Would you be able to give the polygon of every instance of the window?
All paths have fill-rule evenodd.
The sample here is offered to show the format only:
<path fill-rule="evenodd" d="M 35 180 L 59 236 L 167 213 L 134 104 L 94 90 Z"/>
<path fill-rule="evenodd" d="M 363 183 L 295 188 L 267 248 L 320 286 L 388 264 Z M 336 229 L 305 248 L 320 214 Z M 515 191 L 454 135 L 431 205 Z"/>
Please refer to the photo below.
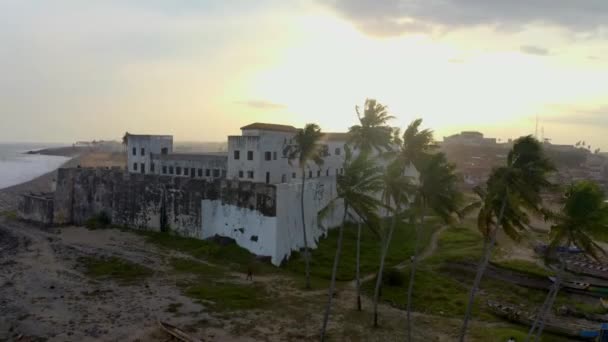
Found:
<path fill-rule="evenodd" d="M 330 170 L 328 168 L 326 171 L 326 176 L 330 176 L 329 175 Z"/>
<path fill-rule="evenodd" d="M 215 178 L 219 178 L 220 176 L 220 170 L 218 169 L 213 169 L 213 177 Z"/>
<path fill-rule="evenodd" d="M 247 154 L 247 159 L 251 161 L 252 159 L 253 161 L 253 151 L 248 151 Z"/>
<path fill-rule="evenodd" d="M 198 171 L 198 177 L 203 177 L 203 169 L 199 168 Z"/>
<path fill-rule="evenodd" d="M 307 177 L 312 178 L 312 171 L 309 171 L 309 176 Z"/>
<path fill-rule="evenodd" d="M 239 160 L 240 158 L 240 152 L 239 150 L 235 150 L 234 153 L 234 160 Z"/>
<path fill-rule="evenodd" d="M 277 152 L 275 152 L 277 151 L 273 152 L 273 160 L 277 160 Z"/>
<path fill-rule="evenodd" d="M 210 169 L 206 169 L 205 171 L 205 175 L 206 177 L 210 177 L 211 176 Z"/>
<path fill-rule="evenodd" d="M 178 166 L 177 168 L 176 166 L 176 175 L 181 175 L 182 172 L 182 168 Z"/>
<path fill-rule="evenodd" d="M 265 160 L 268 161 L 272 160 L 272 156 L 271 152 L 267 151 L 266 153 L 265 151 Z"/>
<path fill-rule="evenodd" d="M 150 165 L 150 172 L 155 172 L 155 165 L 156 164 L 152 163 Z"/>
<path fill-rule="evenodd" d="M 187 176 L 189 175 L 189 170 L 186 166 L 186 168 L 184 168 L 184 175 Z"/>
<path fill-rule="evenodd" d="M 136 153 L 136 147 L 133 147 L 132 150 L 132 155 L 134 155 L 135 157 Z"/>
<path fill-rule="evenodd" d="M 247 176 L 249 179 L 253 179 L 254 177 L 254 172 L 252 171 L 247 171 Z"/>
<path fill-rule="evenodd" d="M 141 163 L 140 166 L 140 171 L 142 174 L 145 173 L 145 163 Z"/>
<path fill-rule="evenodd" d="M 317 173 L 317 177 L 320 177 L 321 175 L 321 170 L 318 170 Z"/>
<path fill-rule="evenodd" d="M 174 170 L 173 166 L 170 166 L 169 169 L 169 174 L 172 174 L 170 175 L 174 174 Z"/>
<path fill-rule="evenodd" d="M 163 155 L 167 155 L 168 153 L 168 148 L 165 147 L 161 149 L 161 154 Z"/>
<path fill-rule="evenodd" d="M 223 171 L 222 169 L 221 176 L 224 178 L 226 178 L 227 172 L 228 171 L 224 169 Z"/>
<path fill-rule="evenodd" d="M 141 150 L 141 156 L 145 156 L 145 148 L 142 147 Z"/>
<path fill-rule="evenodd" d="M 344 170 L 342 167 L 340 170 L 340 174 L 343 175 L 344 174 Z"/>
<path fill-rule="evenodd" d="M 292 174 L 292 179 L 295 179 L 296 178 L 296 174 L 294 171 Z"/>
<path fill-rule="evenodd" d="M 136 171 L 138 170 L 138 164 L 137 163 L 133 163 L 133 170 Z"/>
<path fill-rule="evenodd" d="M 341 154 L 341 150 L 340 148 L 336 148 L 335 151 L 335 155 L 339 156 Z"/>
<path fill-rule="evenodd" d="M 166 174 L 167 172 L 167 167 L 166 166 L 162 166 L 162 174 Z"/>
<path fill-rule="evenodd" d="M 266 184 L 269 184 L 270 182 L 270 173 L 268 172 L 266 172 Z"/>
<path fill-rule="evenodd" d="M 286 183 L 287 181 L 287 176 L 286 174 L 282 174 L 281 181 L 282 183 Z"/>
<path fill-rule="evenodd" d="M 237 173 L 239 174 L 239 178 L 243 178 L 244 174 L 245 173 L 241 170 Z"/>
<path fill-rule="evenodd" d="M 194 178 L 195 176 L 195 169 L 193 168 L 190 169 L 190 174 L 191 178 Z"/>

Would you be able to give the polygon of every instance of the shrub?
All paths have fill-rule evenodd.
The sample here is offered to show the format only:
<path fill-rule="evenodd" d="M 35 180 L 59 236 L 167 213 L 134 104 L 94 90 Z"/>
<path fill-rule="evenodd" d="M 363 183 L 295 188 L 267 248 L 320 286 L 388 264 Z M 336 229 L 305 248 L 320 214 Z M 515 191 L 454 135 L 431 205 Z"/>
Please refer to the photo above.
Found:
<path fill-rule="evenodd" d="M 383 283 L 387 286 L 392 286 L 396 287 L 404 285 L 405 281 L 405 277 L 404 274 L 398 269 L 393 267 L 384 271 L 383 276 Z"/>
<path fill-rule="evenodd" d="M 104 228 L 108 227 L 111 223 L 111 219 L 109 215 L 105 212 L 100 212 L 99 214 L 95 215 L 90 218 L 85 222 L 85 226 L 90 229 L 97 229 Z"/>

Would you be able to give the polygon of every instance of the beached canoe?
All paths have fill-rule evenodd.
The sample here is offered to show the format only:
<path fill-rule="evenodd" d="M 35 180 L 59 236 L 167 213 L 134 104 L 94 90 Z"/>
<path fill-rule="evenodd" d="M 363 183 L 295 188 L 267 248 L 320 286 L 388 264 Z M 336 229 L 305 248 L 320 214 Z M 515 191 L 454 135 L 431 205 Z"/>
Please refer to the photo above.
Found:
<path fill-rule="evenodd" d="M 180 341 L 185 342 L 203 342 L 200 340 L 192 337 L 187 334 L 180 329 L 168 323 L 159 320 L 158 323 L 161 329 L 167 333 L 171 335 Z"/>

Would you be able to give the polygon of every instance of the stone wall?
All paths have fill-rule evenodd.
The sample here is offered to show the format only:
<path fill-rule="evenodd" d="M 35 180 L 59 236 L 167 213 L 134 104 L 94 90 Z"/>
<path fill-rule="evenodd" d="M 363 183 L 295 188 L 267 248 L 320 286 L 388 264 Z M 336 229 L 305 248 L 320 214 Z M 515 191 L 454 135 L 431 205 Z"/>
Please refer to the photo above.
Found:
<path fill-rule="evenodd" d="M 23 194 L 18 205 L 18 216 L 22 219 L 29 221 L 36 222 L 45 225 L 51 225 L 53 222 L 53 199 L 52 195 L 46 194 Z"/>
<path fill-rule="evenodd" d="M 275 200 L 276 189 L 270 185 L 224 180 L 217 180 L 210 182 L 200 179 L 181 178 L 147 174 L 132 174 L 120 170 L 98 169 L 59 169 L 55 196 L 54 223 L 59 224 L 83 224 L 90 218 L 102 212 L 109 214 L 113 224 L 153 230 L 172 230 L 184 236 L 199 236 L 202 225 L 201 202 L 206 199 L 212 200 L 242 208 L 258 211 L 267 217 L 276 215 Z"/>

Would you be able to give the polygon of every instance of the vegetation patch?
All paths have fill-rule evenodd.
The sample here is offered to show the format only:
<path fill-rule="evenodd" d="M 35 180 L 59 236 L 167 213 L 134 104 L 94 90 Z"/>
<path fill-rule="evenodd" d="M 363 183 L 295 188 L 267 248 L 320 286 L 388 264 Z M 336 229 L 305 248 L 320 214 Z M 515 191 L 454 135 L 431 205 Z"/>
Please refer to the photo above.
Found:
<path fill-rule="evenodd" d="M 6 218 L 10 220 L 14 220 L 18 219 L 18 216 L 16 211 L 12 210 L 10 210 L 6 211 L 0 212 L 0 215 L 5 217 Z"/>
<path fill-rule="evenodd" d="M 144 279 L 152 275 L 153 271 L 148 268 L 128 261 L 117 257 L 102 258 L 88 257 L 83 257 L 78 259 L 86 268 L 85 274 L 91 277 L 106 279 L 113 279 L 125 284 L 133 283 Z"/>
<path fill-rule="evenodd" d="M 312 277 L 326 280 L 331 278 L 332 270 L 338 235 L 338 229 L 331 229 L 327 237 L 320 241 L 317 249 L 312 250 L 311 271 Z M 410 258 L 414 251 L 415 235 L 414 225 L 403 224 L 396 227 L 393 235 L 393 239 L 386 258 L 386 267 L 390 268 Z M 347 224 L 344 231 L 343 247 L 337 277 L 337 281 L 349 281 L 356 278 L 356 255 L 357 225 Z M 360 271 L 362 276 L 379 271 L 380 242 L 377 236 L 367 227 L 363 227 L 361 237 Z M 303 254 L 293 252 L 291 257 L 284 267 L 292 273 L 301 274 L 305 268 Z M 423 248 L 428 245 L 432 235 L 439 227 L 436 222 L 428 222 L 425 227 L 421 229 L 420 244 Z"/>
<path fill-rule="evenodd" d="M 95 215 L 88 219 L 85 223 L 85 227 L 89 229 L 100 229 L 109 227 L 111 224 L 111 219 L 109 215 L 105 212 L 99 212 L 101 213 Z"/>
<path fill-rule="evenodd" d="M 178 272 L 182 273 L 186 273 L 193 274 L 198 276 L 205 277 L 218 276 L 224 274 L 224 273 L 220 268 L 200 262 L 191 259 L 183 258 L 171 258 L 170 263 L 173 269 Z"/>
<path fill-rule="evenodd" d="M 176 313 L 180 310 L 178 309 L 184 304 L 180 303 L 170 303 L 165 311 L 171 313 Z"/>
<path fill-rule="evenodd" d="M 436 252 L 426 260 L 433 264 L 440 264 L 446 262 L 462 262 L 473 261 L 477 262 L 481 257 L 483 250 L 483 238 L 479 233 L 469 228 L 460 226 L 458 227 L 452 227 L 442 232 L 438 239 Z"/>
<path fill-rule="evenodd" d="M 204 282 L 205 281 L 194 284 L 184 286 L 184 294 L 200 301 L 205 305 L 216 311 L 226 311 L 247 310 L 261 308 L 266 305 L 269 299 L 264 286 L 255 284 L 239 284 L 227 282 L 214 282 L 212 281 Z"/>

